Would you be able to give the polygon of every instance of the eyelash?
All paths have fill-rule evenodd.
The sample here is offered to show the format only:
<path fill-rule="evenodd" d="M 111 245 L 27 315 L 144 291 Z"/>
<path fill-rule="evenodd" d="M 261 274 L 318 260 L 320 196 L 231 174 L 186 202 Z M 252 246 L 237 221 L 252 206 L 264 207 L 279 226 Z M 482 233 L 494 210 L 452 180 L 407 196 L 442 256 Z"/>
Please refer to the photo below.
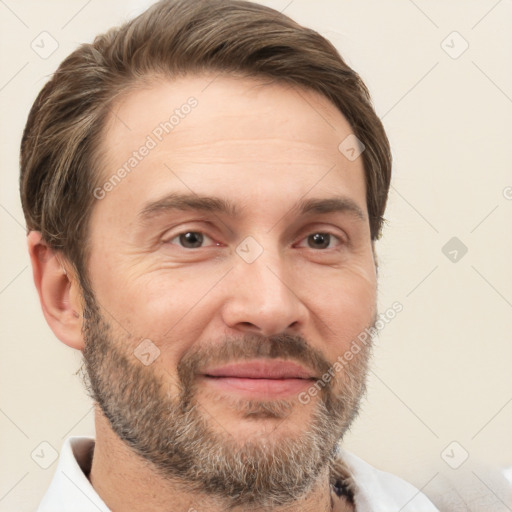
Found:
<path fill-rule="evenodd" d="M 301 239 L 301 242 L 308 239 L 309 236 L 316 234 L 321 234 L 328 235 L 336 239 L 339 243 L 338 247 L 347 243 L 343 238 L 338 235 L 328 231 L 317 230 L 309 233 Z M 203 232 L 198 230 L 185 230 L 177 234 L 172 238 L 163 242 L 172 245 L 172 241 L 179 238 L 182 235 L 189 233 L 198 233 L 211 240 L 214 241 L 214 240 Z M 317 250 L 321 252 L 336 249 L 336 247 L 321 249 L 315 249 L 307 246 L 308 249 Z M 206 247 L 188 248 L 183 247 L 179 247 L 185 250 L 190 251 L 196 249 L 202 249 Z M 216 246 L 220 245 L 218 242 L 209 246 Z"/>

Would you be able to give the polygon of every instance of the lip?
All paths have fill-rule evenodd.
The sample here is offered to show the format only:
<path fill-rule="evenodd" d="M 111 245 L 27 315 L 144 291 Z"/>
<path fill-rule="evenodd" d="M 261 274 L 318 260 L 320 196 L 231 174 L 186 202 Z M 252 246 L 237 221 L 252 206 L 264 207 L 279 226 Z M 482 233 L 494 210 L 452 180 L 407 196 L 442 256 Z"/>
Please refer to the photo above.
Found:
<path fill-rule="evenodd" d="M 250 397 L 273 399 L 281 398 L 299 393 L 311 384 L 315 377 L 313 373 L 300 365 L 289 361 L 279 360 L 262 360 L 258 361 L 231 364 L 203 371 L 203 379 L 218 391 L 230 393 L 237 392 Z"/>
<path fill-rule="evenodd" d="M 236 363 L 206 370 L 202 372 L 206 377 L 227 378 L 256 379 L 314 379 L 315 375 L 311 371 L 296 363 L 284 360 L 258 360 L 250 362 Z"/>

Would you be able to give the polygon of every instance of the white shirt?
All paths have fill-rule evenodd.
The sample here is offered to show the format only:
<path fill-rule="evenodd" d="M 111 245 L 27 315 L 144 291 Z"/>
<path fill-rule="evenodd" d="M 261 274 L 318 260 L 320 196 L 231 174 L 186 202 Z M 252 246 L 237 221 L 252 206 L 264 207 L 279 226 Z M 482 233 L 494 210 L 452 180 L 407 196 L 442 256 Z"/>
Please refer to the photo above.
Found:
<path fill-rule="evenodd" d="M 95 440 L 91 437 L 70 437 L 65 440 L 61 450 L 59 462 L 51 483 L 39 507 L 36 512 L 111 512 L 96 492 L 83 471 L 89 472 L 91 464 L 91 455 Z M 351 472 L 357 488 L 354 495 L 356 512 L 439 512 L 426 496 L 413 486 L 395 475 L 378 470 L 351 453 L 342 448 L 341 455 Z"/>

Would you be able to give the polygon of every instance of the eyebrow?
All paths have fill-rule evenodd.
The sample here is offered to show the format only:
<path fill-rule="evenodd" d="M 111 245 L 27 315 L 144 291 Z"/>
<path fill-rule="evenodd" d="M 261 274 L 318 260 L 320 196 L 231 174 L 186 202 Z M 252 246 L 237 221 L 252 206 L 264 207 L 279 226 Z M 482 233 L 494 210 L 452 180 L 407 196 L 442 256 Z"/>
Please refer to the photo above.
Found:
<path fill-rule="evenodd" d="M 172 193 L 145 205 L 138 215 L 139 220 L 143 223 L 159 215 L 173 211 L 199 211 L 225 215 L 236 218 L 241 216 L 242 210 L 239 206 L 229 200 L 218 197 L 204 196 L 193 194 Z M 290 211 L 300 215 L 311 213 L 318 213 L 323 214 L 340 212 L 348 214 L 358 220 L 363 222 L 367 220 L 366 215 L 355 201 L 345 196 L 336 196 L 327 198 L 301 199 Z"/>

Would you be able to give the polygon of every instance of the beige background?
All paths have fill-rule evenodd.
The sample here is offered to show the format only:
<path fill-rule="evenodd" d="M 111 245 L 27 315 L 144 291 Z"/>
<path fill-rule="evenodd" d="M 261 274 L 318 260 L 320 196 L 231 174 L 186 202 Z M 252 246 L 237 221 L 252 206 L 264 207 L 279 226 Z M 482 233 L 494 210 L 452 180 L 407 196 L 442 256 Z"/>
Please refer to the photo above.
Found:
<path fill-rule="evenodd" d="M 268 0 L 264 2 L 327 36 L 367 83 L 392 142 L 395 164 L 384 238 L 378 245 L 380 261 L 380 310 L 399 300 L 405 309 L 381 332 L 370 377 L 368 398 L 344 446 L 377 467 L 398 474 L 428 494 L 442 510 L 501 511 L 512 510 L 512 499 L 504 484 L 512 485 L 512 226 L 512 2 L 508 0 L 321 0 Z M 32 281 L 18 191 L 18 147 L 26 116 L 35 96 L 62 59 L 80 43 L 91 41 L 94 35 L 140 12 L 151 1 L 95 0 L 49 1 L 1 0 L 0 5 L 1 66 L 0 71 L 1 166 L 0 213 L 2 260 L 0 267 L 1 354 L 0 391 L 0 511 L 34 511 L 52 476 L 57 462 L 43 470 L 30 456 L 43 440 L 59 451 L 65 436 L 94 434 L 92 408 L 75 373 L 81 357 L 56 339 L 44 321 Z M 46 30 L 58 43 L 58 49 L 44 60 L 30 46 Z M 468 253 L 454 263 L 441 250 L 455 236 L 468 247 Z M 460 462 L 466 451 L 470 457 L 457 469 L 450 468 Z M 468 49 L 455 59 L 467 41 Z"/>

